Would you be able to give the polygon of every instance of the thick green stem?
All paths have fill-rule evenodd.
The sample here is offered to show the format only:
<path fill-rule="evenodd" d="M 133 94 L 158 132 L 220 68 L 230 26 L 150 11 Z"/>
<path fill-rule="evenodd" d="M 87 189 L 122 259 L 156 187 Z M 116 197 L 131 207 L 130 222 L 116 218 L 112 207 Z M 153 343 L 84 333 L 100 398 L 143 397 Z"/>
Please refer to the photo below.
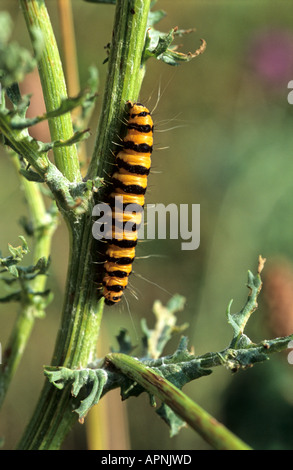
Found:
<path fill-rule="evenodd" d="M 125 103 L 129 100 L 137 100 L 140 90 L 144 74 L 145 67 L 141 65 L 141 60 L 145 42 L 147 20 L 150 7 L 150 0 L 132 0 L 126 1 L 119 0 L 117 1 L 112 43 L 109 58 L 109 67 L 100 120 L 98 125 L 96 142 L 88 174 L 88 177 L 92 179 L 96 176 L 104 177 L 112 171 L 112 167 L 111 162 L 113 158 L 111 151 L 113 148 L 113 142 L 118 142 L 118 137 L 121 133 L 122 119 L 125 108 Z"/>
<path fill-rule="evenodd" d="M 26 297 L 21 304 L 19 313 L 7 344 L 3 356 L 3 362 L 0 375 L 0 407 L 2 406 L 7 390 L 22 357 L 23 353 L 28 341 L 36 318 L 43 315 L 43 300 L 40 296 Z M 52 236 L 56 226 L 54 218 L 46 210 L 43 199 L 37 184 L 29 182 L 24 178 L 20 176 L 25 196 L 29 209 L 34 235 L 34 241 L 33 264 L 36 264 L 39 259 L 43 257 L 48 259 L 50 252 Z M 45 289 L 46 279 L 46 275 L 39 275 L 30 282 L 30 289 L 34 292 L 41 292 Z M 20 168 L 19 160 L 17 156 L 11 157 L 18 172 Z"/>
<path fill-rule="evenodd" d="M 61 100 L 67 97 L 67 91 L 60 57 L 56 41 L 44 0 L 20 0 L 20 2 L 30 35 L 34 40 L 35 31 L 38 30 L 42 33 L 43 41 L 43 47 L 38 60 L 39 71 L 47 112 L 57 109 L 61 105 Z M 63 175 L 67 177 L 69 181 L 73 182 L 81 180 L 77 150 L 74 145 L 71 147 L 54 148 L 54 156 L 56 165 Z M 52 140 L 65 140 L 71 138 L 73 134 L 72 122 L 70 112 L 56 118 L 49 119 L 49 125 Z"/>
<path fill-rule="evenodd" d="M 94 283 L 92 277 L 93 265 L 91 255 L 91 248 L 93 244 L 91 210 L 90 206 L 87 212 L 69 224 L 71 241 L 70 260 L 61 326 L 59 332 L 51 365 L 64 366 L 70 368 L 84 367 L 94 359 L 96 345 L 103 306 L 103 300 L 98 301 L 97 287 Z M 112 142 L 116 140 L 119 134 L 125 101 L 137 98 L 142 80 L 141 58 L 144 42 L 149 1 L 137 0 L 125 1 L 117 0 L 114 28 L 114 38 L 111 50 L 107 83 L 98 132 L 97 141 L 88 176 L 104 175 L 111 153 Z M 60 391 L 47 382 L 44 387 L 38 404 L 32 419 L 19 445 L 19 449 L 56 449 L 60 447 L 67 433 L 77 418 L 77 414 L 72 412 L 73 403 L 69 388 Z M 31 4 L 36 4 L 35 0 L 21 2 L 31 12 Z M 43 6 L 43 1 L 39 0 L 39 5 Z"/>
<path fill-rule="evenodd" d="M 123 354 L 108 354 L 105 358 L 124 374 L 140 385 L 151 394 L 159 398 L 204 438 L 209 443 L 217 450 L 251 450 L 251 448 L 215 419 L 170 382 L 157 373 L 149 367 L 144 365 L 134 358 Z"/>
<path fill-rule="evenodd" d="M 92 261 L 90 255 L 90 249 L 92 241 L 91 226 L 91 217 L 84 216 L 80 219 L 72 238 L 72 243 L 69 257 L 70 262 L 67 280 L 67 286 L 64 303 L 62 319 L 52 360 L 52 365 L 64 365 L 71 368 L 85 367 L 95 356 L 96 345 L 102 313 L 103 301 L 98 302 L 97 288 L 92 279 L 91 273 L 92 269 Z M 72 398 L 68 388 L 62 391 L 57 390 L 50 384 L 46 382 L 42 391 L 40 399 L 32 419 L 19 445 L 20 449 L 58 449 L 67 433 L 78 417 L 72 410 Z"/>

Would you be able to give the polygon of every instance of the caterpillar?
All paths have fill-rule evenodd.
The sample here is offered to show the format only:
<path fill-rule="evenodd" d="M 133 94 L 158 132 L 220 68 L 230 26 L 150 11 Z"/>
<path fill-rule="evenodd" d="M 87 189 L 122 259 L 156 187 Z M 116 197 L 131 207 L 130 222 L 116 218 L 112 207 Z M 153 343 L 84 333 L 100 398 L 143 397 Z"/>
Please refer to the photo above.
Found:
<path fill-rule="evenodd" d="M 137 232 L 141 223 L 147 185 L 147 179 L 151 165 L 151 155 L 153 147 L 153 133 L 154 127 L 152 118 L 148 109 L 140 103 L 128 102 L 129 110 L 127 129 L 127 133 L 123 140 L 123 148 L 116 156 L 117 169 L 112 176 L 112 191 L 109 196 L 109 203 L 112 210 L 112 225 L 109 229 L 110 235 L 105 255 L 103 286 L 103 295 L 107 305 L 117 304 L 121 300 L 124 290 L 128 284 L 128 278 L 132 271 L 132 266 L 135 256 L 135 249 L 137 242 Z M 118 210 L 115 201 L 118 196 L 122 204 Z M 120 230 L 115 227 L 115 221 L 120 223 Z M 129 221 L 132 228 L 129 228 Z"/>

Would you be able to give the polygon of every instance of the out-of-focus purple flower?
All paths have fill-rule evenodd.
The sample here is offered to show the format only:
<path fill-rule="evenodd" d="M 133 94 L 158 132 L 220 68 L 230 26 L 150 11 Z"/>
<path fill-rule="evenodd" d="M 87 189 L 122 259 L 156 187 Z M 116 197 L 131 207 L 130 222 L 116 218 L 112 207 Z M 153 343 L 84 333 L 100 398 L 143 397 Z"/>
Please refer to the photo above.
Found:
<path fill-rule="evenodd" d="M 253 39 L 248 51 L 248 60 L 251 67 L 261 80 L 267 82 L 268 85 L 277 86 L 281 84 L 288 83 L 288 81 L 293 79 L 293 34 L 289 31 L 271 29 L 259 31 L 258 34 Z"/>

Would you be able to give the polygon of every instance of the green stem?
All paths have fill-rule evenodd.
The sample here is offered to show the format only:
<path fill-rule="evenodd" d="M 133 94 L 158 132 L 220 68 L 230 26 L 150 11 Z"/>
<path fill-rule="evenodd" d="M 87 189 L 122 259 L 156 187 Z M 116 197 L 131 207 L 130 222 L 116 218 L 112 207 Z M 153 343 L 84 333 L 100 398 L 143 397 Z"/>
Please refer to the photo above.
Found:
<path fill-rule="evenodd" d="M 122 119 L 125 108 L 125 103 L 129 100 L 136 101 L 139 95 L 140 90 L 145 71 L 145 67 L 140 64 L 145 42 L 147 20 L 150 7 L 150 0 L 130 0 L 126 2 L 121 0 L 117 0 L 116 11 L 113 32 L 113 37 L 109 59 L 109 67 L 100 120 L 98 125 L 96 142 L 91 162 L 88 173 L 88 177 L 92 179 L 97 175 L 103 177 L 107 174 L 111 173 L 112 169 L 111 161 L 113 160 L 112 150 L 113 148 L 113 142 L 117 142 L 118 136 L 121 135 Z"/>
<path fill-rule="evenodd" d="M 3 355 L 3 362 L 0 377 L 0 407 L 2 406 L 7 390 L 22 357 L 24 351 L 30 336 L 36 318 L 44 315 L 42 298 L 37 296 L 29 297 L 26 296 L 21 305 L 20 310 Z M 33 264 L 36 264 L 39 259 L 43 257 L 48 258 L 50 254 L 51 244 L 52 237 L 56 227 L 55 220 L 51 215 L 47 213 L 41 193 L 37 184 L 29 182 L 24 178 L 20 176 L 26 200 L 28 204 L 30 214 L 34 233 L 34 243 Z M 29 283 L 29 287 L 34 292 L 41 292 L 45 290 L 46 279 L 46 275 L 39 275 Z M 12 159 L 19 175 L 20 164 L 17 156 L 13 156 Z"/>
<path fill-rule="evenodd" d="M 67 278 L 67 283 L 61 323 L 52 360 L 52 365 L 62 365 L 72 368 L 85 367 L 95 356 L 96 345 L 103 308 L 103 301 L 98 302 L 97 288 L 92 280 L 91 274 L 92 268 L 92 262 L 89 249 L 92 243 L 91 224 L 91 217 L 83 216 L 79 221 L 76 231 L 71 238 L 70 263 Z M 77 418 L 76 414 L 72 412 L 72 399 L 68 388 L 60 392 L 46 382 L 41 393 L 40 399 L 30 423 L 19 445 L 20 449 L 58 449 Z"/>
<path fill-rule="evenodd" d="M 106 355 L 106 359 L 124 374 L 139 384 L 147 391 L 161 400 L 167 405 L 179 416 L 185 421 L 209 443 L 217 450 L 251 450 L 251 448 L 215 419 L 170 382 L 157 373 L 134 358 L 120 353 L 115 353 Z"/>
<path fill-rule="evenodd" d="M 39 71 L 47 112 L 57 109 L 61 103 L 61 99 L 67 97 L 67 91 L 59 52 L 50 20 L 44 0 L 20 0 L 20 2 L 30 36 L 34 39 L 35 31 L 37 30 L 41 31 L 43 39 L 43 47 L 38 62 Z M 54 155 L 56 166 L 67 179 L 72 182 L 81 180 L 77 150 L 75 145 L 69 147 L 54 148 Z M 65 140 L 70 138 L 73 134 L 72 122 L 70 112 L 63 115 L 49 120 L 50 131 L 52 140 Z"/>
<path fill-rule="evenodd" d="M 97 288 L 92 279 L 93 267 L 91 253 L 93 241 L 92 230 L 91 206 L 87 212 L 69 224 L 71 243 L 70 262 L 61 324 L 51 364 L 71 368 L 84 367 L 94 359 L 97 340 L 103 307 L 103 300 L 98 301 Z M 136 0 L 125 1 L 117 0 L 115 22 L 113 27 L 114 38 L 111 50 L 107 83 L 95 149 L 90 168 L 89 176 L 104 175 L 104 171 L 109 163 L 110 150 L 120 131 L 122 114 L 127 99 L 137 99 L 143 73 L 140 66 L 145 34 L 147 17 L 150 1 Z M 72 413 L 73 401 L 68 387 L 61 391 L 46 382 L 36 409 L 31 421 L 19 445 L 19 449 L 58 449 L 77 418 L 77 413 Z M 21 0 L 24 5 L 30 6 L 27 1 Z"/>

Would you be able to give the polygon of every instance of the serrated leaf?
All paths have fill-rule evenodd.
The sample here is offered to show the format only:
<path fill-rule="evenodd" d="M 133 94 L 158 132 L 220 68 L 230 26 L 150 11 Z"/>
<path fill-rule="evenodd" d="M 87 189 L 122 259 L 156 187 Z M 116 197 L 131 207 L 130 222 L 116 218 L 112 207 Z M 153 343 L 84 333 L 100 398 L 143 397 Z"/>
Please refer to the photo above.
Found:
<path fill-rule="evenodd" d="M 233 330 L 233 338 L 230 346 L 233 347 L 241 347 L 250 343 L 250 339 L 244 334 L 244 330 L 247 323 L 252 313 L 256 310 L 257 306 L 257 298 L 262 286 L 262 283 L 259 271 L 255 277 L 250 270 L 248 273 L 248 279 L 247 286 L 249 290 L 249 294 L 246 303 L 240 311 L 235 313 L 231 313 L 232 300 L 229 304 L 227 310 L 227 315 L 228 323 L 232 326 Z"/>
<path fill-rule="evenodd" d="M 79 395 L 82 389 L 86 386 L 87 397 L 80 401 L 79 407 L 74 410 L 79 416 L 79 419 L 82 423 L 84 419 L 91 407 L 97 404 L 101 396 L 104 386 L 107 382 L 108 376 L 107 372 L 102 369 L 93 370 L 88 368 L 76 370 L 72 370 L 64 367 L 51 367 L 46 366 L 44 369 L 44 374 L 53 385 L 59 389 L 63 389 L 67 383 L 72 383 L 71 393 L 75 398 Z M 91 390 L 88 394 L 88 390 L 91 386 Z"/>
<path fill-rule="evenodd" d="M 142 62 L 145 62 L 148 58 L 153 57 L 166 63 L 169 65 L 176 66 L 183 62 L 187 62 L 203 53 L 206 47 L 206 42 L 201 39 L 201 46 L 193 53 L 190 52 L 186 54 L 177 51 L 178 46 L 171 46 L 175 36 L 181 36 L 184 34 L 188 34 L 194 31 L 193 29 L 185 30 L 180 30 L 176 27 L 171 30 L 167 33 L 163 33 L 154 29 L 153 27 L 150 27 L 147 32 L 145 47 Z"/>
<path fill-rule="evenodd" d="M 173 437 L 178 434 L 181 429 L 186 426 L 186 422 L 176 415 L 171 408 L 163 403 L 156 412 L 166 423 L 170 428 L 170 437 Z"/>

